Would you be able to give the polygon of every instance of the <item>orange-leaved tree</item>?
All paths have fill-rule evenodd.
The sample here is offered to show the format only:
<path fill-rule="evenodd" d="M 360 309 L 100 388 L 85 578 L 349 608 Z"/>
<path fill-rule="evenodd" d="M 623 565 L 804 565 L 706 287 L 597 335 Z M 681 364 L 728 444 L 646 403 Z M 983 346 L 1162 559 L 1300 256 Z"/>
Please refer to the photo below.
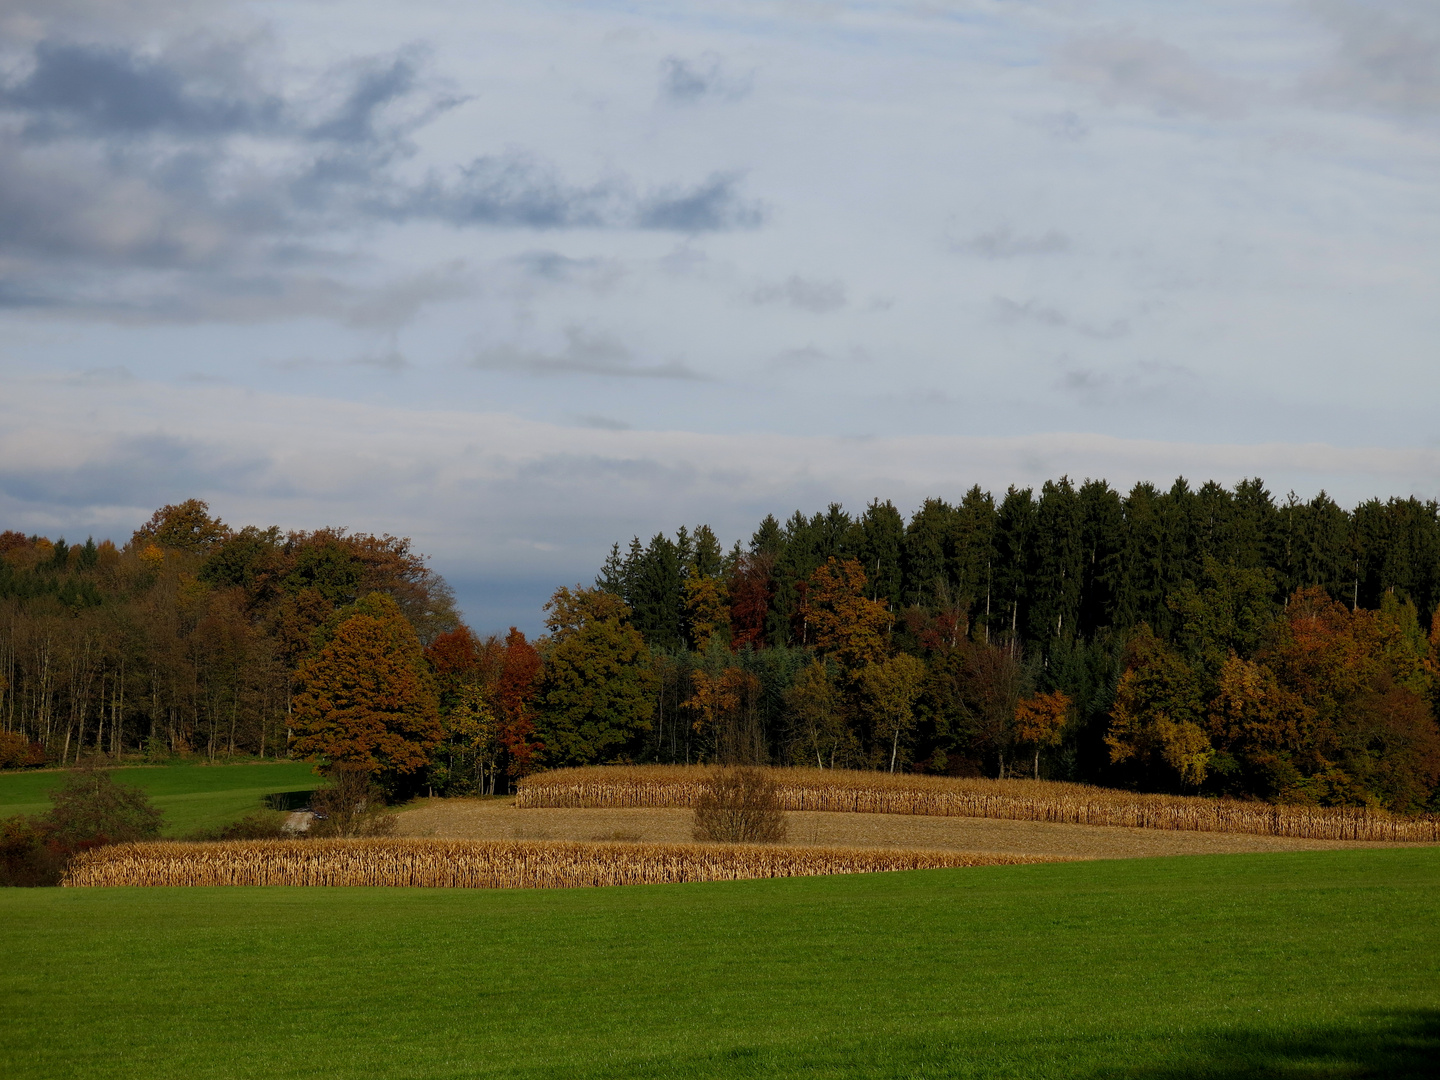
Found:
<path fill-rule="evenodd" d="M 865 665 L 882 660 L 888 651 L 884 635 L 892 622 L 886 600 L 872 600 L 865 597 L 866 576 L 860 563 L 853 559 L 839 560 L 832 557 L 815 571 L 806 594 L 803 609 L 807 639 L 812 640 L 822 652 L 831 656 L 853 678 L 857 678 Z"/>
<path fill-rule="evenodd" d="M 325 767 L 344 765 L 382 774 L 407 775 L 424 767 L 442 735 L 436 690 L 415 631 L 391 597 L 374 592 L 358 601 L 351 614 L 336 625 L 333 638 L 299 668 L 296 677 L 300 689 L 293 702 L 294 753 L 319 761 Z"/>
<path fill-rule="evenodd" d="M 1048 693 L 1040 693 L 1017 702 L 1015 709 L 1014 732 L 1017 742 L 1034 745 L 1034 777 L 1038 780 L 1038 761 L 1041 747 L 1058 745 L 1072 704 L 1071 699 L 1063 692 L 1055 691 Z"/>

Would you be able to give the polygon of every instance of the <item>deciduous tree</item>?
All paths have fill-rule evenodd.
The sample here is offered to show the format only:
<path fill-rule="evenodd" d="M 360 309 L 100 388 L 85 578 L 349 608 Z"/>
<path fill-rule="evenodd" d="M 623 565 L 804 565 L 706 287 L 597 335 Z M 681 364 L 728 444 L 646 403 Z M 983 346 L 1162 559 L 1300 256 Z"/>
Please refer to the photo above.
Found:
<path fill-rule="evenodd" d="M 336 763 L 360 767 L 377 774 L 408 775 L 422 768 L 442 736 L 437 695 L 416 633 L 391 597 L 373 592 L 335 628 L 334 638 L 296 672 L 299 691 L 293 702 L 294 752 L 329 765 Z"/>
<path fill-rule="evenodd" d="M 658 684 L 643 637 L 629 624 L 629 609 L 619 597 L 600 589 L 578 587 L 558 589 L 546 607 L 551 634 L 543 652 L 545 662 L 540 733 L 549 763 L 558 765 L 590 763 L 614 759 L 640 733 L 650 728 L 654 694 Z"/>
<path fill-rule="evenodd" d="M 1034 746 L 1034 778 L 1038 779 L 1038 764 L 1041 747 L 1058 745 L 1073 703 L 1064 692 L 1055 691 L 1047 693 L 1041 693 L 1017 702 L 1015 713 L 1015 735 L 1017 742 Z"/>

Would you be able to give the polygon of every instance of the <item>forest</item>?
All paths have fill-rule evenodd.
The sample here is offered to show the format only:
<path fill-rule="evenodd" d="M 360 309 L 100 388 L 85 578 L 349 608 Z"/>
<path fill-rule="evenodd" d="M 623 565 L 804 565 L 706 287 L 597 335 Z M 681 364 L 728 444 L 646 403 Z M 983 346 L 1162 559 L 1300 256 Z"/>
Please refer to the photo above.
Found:
<path fill-rule="evenodd" d="M 328 529 L 310 533 L 224 526 L 197 500 L 163 508 L 125 543 L 73 544 L 10 532 L 0 536 L 0 758 L 10 766 L 74 760 L 83 753 L 305 756 L 370 772 L 395 791 L 497 792 L 538 768 L 602 762 L 776 763 L 958 775 L 1031 776 L 1138 789 L 1413 812 L 1439 809 L 1440 505 L 1413 499 L 1370 500 L 1348 511 L 1327 497 L 1275 500 L 1260 481 L 1115 490 L 1104 482 L 1061 479 L 996 497 L 974 486 L 956 504 L 929 499 L 907 519 L 890 502 L 764 521 L 727 551 L 707 525 L 614 546 L 591 585 L 561 586 L 545 607 L 547 634 L 480 637 L 461 622 L 446 584 L 404 540 Z"/>

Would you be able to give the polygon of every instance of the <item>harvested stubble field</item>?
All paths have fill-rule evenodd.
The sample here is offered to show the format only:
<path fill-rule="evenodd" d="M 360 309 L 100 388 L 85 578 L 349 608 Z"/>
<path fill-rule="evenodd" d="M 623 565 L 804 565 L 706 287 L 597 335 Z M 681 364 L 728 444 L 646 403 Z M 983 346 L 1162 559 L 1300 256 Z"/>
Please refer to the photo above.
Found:
<path fill-rule="evenodd" d="M 444 841 L 404 839 L 352 839 L 188 843 L 158 842 L 117 845 L 86 852 L 75 860 L 63 884 L 73 887 L 138 886 L 369 886 L 468 888 L 558 888 L 742 880 L 1029 863 L 1055 861 L 1033 856 L 932 851 L 799 848 L 758 845 Z"/>
<path fill-rule="evenodd" d="M 1143 794 L 1061 782 L 956 778 L 841 770 L 774 768 L 766 770 L 778 784 L 781 803 L 786 810 L 983 818 L 1183 831 L 1221 832 L 1325 840 L 1434 843 L 1440 840 L 1440 816 L 1400 817 L 1367 808 L 1321 808 L 1193 797 Z M 693 808 L 712 769 L 698 766 L 597 766 L 544 772 L 520 781 L 515 806 L 522 808 Z"/>

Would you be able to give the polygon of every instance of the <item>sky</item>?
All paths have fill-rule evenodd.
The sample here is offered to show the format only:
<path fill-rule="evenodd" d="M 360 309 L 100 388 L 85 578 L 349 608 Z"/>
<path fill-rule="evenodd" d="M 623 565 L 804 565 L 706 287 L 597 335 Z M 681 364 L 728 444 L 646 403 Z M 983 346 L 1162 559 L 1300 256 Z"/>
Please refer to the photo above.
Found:
<path fill-rule="evenodd" d="M 761 517 L 890 499 L 907 515 L 925 498 L 1099 476 L 1116 486 L 1261 477 L 1278 497 L 1440 496 L 1440 6 L 1429 0 L 1074 0 L 673 2 L 6 0 L 0 4 L 0 529 L 123 540 L 160 505 L 199 496 L 226 522 L 408 535 L 451 584 L 476 630 L 540 629 L 542 604 L 558 584 L 591 581 L 612 542 L 709 522 L 725 543 L 747 538 Z"/>

